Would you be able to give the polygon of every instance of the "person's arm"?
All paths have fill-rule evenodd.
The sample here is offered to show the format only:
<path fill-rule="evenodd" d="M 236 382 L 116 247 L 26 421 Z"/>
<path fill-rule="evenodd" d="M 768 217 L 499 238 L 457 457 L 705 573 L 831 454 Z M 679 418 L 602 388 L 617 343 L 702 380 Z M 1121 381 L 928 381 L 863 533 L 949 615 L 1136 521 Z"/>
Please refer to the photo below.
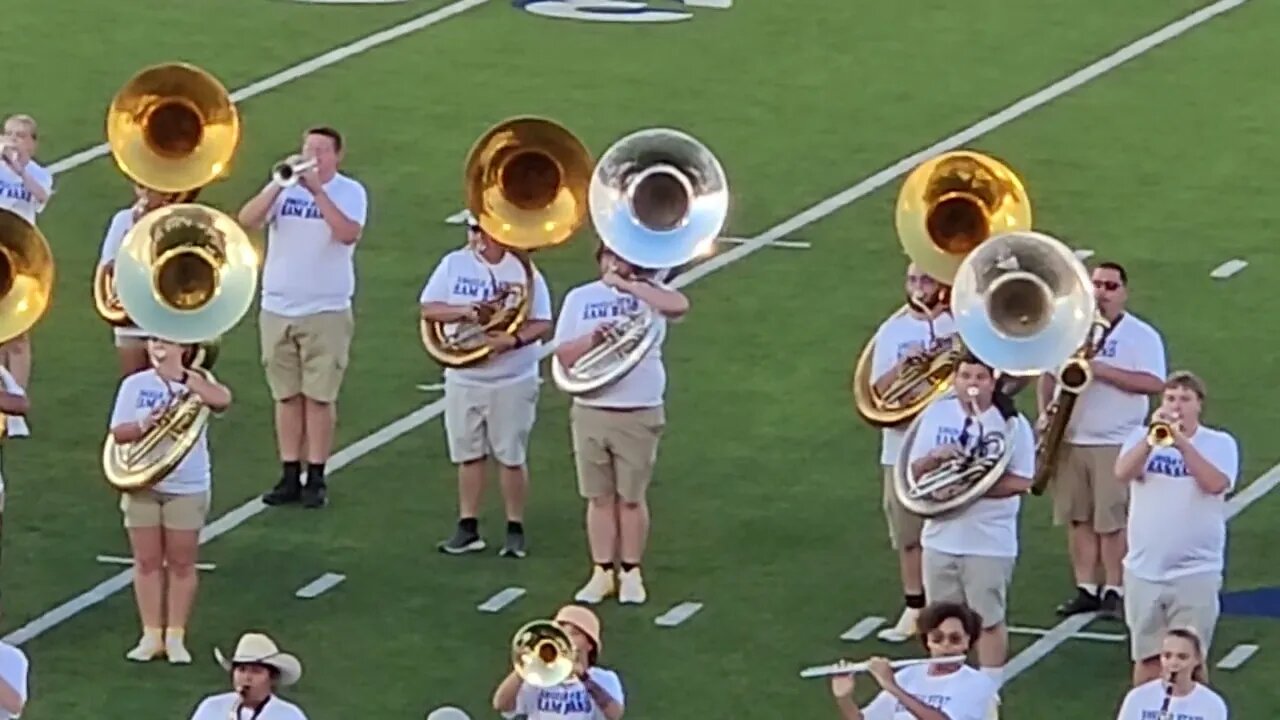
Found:
<path fill-rule="evenodd" d="M 330 228 L 334 241 L 347 245 L 352 245 L 358 242 L 362 235 L 367 205 L 367 197 L 362 186 L 354 185 L 347 193 L 351 197 L 342 197 L 339 202 L 329 195 L 322 185 L 317 180 L 307 188 L 312 192 L 316 205 L 326 223 Z"/>
<path fill-rule="evenodd" d="M 18 394 L 5 391 L 0 391 L 0 412 L 13 416 L 24 416 L 28 414 L 30 406 L 28 398 L 25 394 Z"/>
<path fill-rule="evenodd" d="M 39 208 L 44 208 L 51 194 L 52 180 L 51 175 L 43 178 L 28 170 L 28 164 L 20 168 L 13 169 L 22 181 L 25 188 L 31 193 L 34 204 Z"/>
<path fill-rule="evenodd" d="M 1124 364 L 1131 365 L 1133 369 L 1121 369 L 1102 361 L 1093 363 L 1094 379 L 1111 385 L 1123 391 L 1136 394 L 1149 395 L 1159 394 L 1163 389 L 1167 371 L 1167 362 L 1163 339 L 1153 329 L 1150 333 L 1143 331 L 1141 338 L 1135 338 L 1133 345 L 1127 353 L 1132 360 Z"/>
<path fill-rule="evenodd" d="M 501 681 L 495 690 L 492 700 L 493 709 L 500 713 L 512 713 L 516 708 L 518 695 L 523 685 L 523 681 L 513 670 Z"/>
<path fill-rule="evenodd" d="M 1035 436 L 1028 421 L 1020 415 L 1014 419 L 1013 437 L 1007 439 L 1012 445 L 1012 457 L 1004 474 L 984 496 L 997 499 L 1022 495 L 1030 490 L 1035 472 Z"/>
<path fill-rule="evenodd" d="M 186 370 L 184 383 L 188 389 L 199 397 L 203 403 L 215 412 L 223 412 L 229 407 L 232 401 L 232 394 L 228 387 L 214 380 L 206 379 L 202 374 Z"/>
<path fill-rule="evenodd" d="M 690 305 L 687 296 L 678 290 L 644 281 L 634 280 L 623 280 L 617 289 L 634 296 L 647 304 L 656 311 L 668 319 L 673 320 L 681 318 L 688 312 Z"/>
<path fill-rule="evenodd" d="M 0 711 L 6 712 L 9 717 L 19 717 L 22 713 L 25 706 L 25 700 L 23 696 L 2 677 L 0 677 Z"/>
<path fill-rule="evenodd" d="M 1187 471 L 1193 478 L 1202 492 L 1209 495 L 1219 495 L 1225 493 L 1231 488 L 1238 463 L 1238 450 L 1233 439 L 1231 445 L 1230 456 L 1217 459 L 1226 467 L 1220 468 L 1197 448 L 1180 432 L 1175 431 L 1175 447 L 1181 452 Z"/>
<path fill-rule="evenodd" d="M 1154 448 L 1145 441 L 1147 428 L 1143 426 L 1134 430 L 1130 437 L 1124 444 L 1113 468 L 1117 480 L 1124 482 L 1141 481 L 1145 474 L 1145 469 L 1150 455 Z"/>
<path fill-rule="evenodd" d="M 260 192 L 244 204 L 238 214 L 238 223 L 247 230 L 257 230 L 263 228 L 266 224 L 272 209 L 283 188 L 273 182 L 264 187 Z"/>
<path fill-rule="evenodd" d="M 620 720 L 624 714 L 624 707 L 609 691 L 588 674 L 584 674 L 580 679 L 589 694 L 597 707 L 607 720 Z"/>

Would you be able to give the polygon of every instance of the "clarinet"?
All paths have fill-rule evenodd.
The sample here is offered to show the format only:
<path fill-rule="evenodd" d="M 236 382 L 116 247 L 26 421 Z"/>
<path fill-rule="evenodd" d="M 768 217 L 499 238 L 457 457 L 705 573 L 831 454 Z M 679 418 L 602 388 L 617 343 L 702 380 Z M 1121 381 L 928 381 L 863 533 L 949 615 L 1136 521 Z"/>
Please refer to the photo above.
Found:
<path fill-rule="evenodd" d="M 1172 720 L 1172 715 L 1170 711 L 1176 679 L 1176 672 L 1171 674 L 1165 686 L 1165 693 L 1159 714 L 1157 716 L 1157 720 Z"/>

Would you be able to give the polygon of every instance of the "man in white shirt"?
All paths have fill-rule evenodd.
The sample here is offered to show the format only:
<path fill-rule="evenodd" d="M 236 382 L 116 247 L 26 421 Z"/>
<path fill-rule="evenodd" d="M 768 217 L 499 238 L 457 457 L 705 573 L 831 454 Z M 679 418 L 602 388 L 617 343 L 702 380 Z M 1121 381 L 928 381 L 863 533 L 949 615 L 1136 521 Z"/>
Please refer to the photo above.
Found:
<path fill-rule="evenodd" d="M 1196 375 L 1186 371 L 1171 373 L 1152 422 L 1166 423 L 1171 432 L 1167 446 L 1152 440 L 1147 427 L 1136 428 L 1124 443 L 1114 469 L 1118 481 L 1130 483 L 1128 551 L 1124 559 L 1125 619 L 1130 631 L 1135 687 L 1159 677 L 1161 644 L 1169 628 L 1191 627 L 1202 641 L 1207 656 L 1220 609 L 1219 600 L 1225 561 L 1227 511 L 1225 498 L 1237 481 L 1240 459 L 1238 443 L 1230 433 L 1200 423 L 1206 392 L 1204 384 Z"/>
<path fill-rule="evenodd" d="M 1063 616 L 1096 611 L 1113 620 L 1123 620 L 1122 560 L 1125 552 L 1125 531 L 1128 511 L 1128 485 L 1115 480 L 1114 467 L 1122 443 L 1134 429 L 1142 425 L 1149 408 L 1149 396 L 1160 393 L 1167 373 L 1165 345 L 1159 331 L 1126 309 L 1128 295 L 1127 272 L 1119 263 L 1103 262 L 1091 272 L 1098 310 L 1111 325 L 1090 364 L 1094 377 L 1077 401 L 1063 441 L 1052 482 L 1054 524 L 1068 526 L 1068 545 L 1077 593 L 1056 609 Z M 1037 391 L 1041 428 L 1047 424 L 1046 409 L 1054 397 L 1054 375 L 1043 375 Z"/>
<path fill-rule="evenodd" d="M 912 264 L 907 269 L 905 288 L 908 299 L 908 312 L 888 318 L 875 333 L 871 374 L 876 392 L 884 392 L 913 358 L 920 358 L 954 333 L 953 321 L 942 284 Z M 883 428 L 880 458 L 882 482 L 882 506 L 888 526 L 890 543 L 898 555 L 904 603 L 904 610 L 895 626 L 880 631 L 879 638 L 889 642 L 903 642 L 915 635 L 918 615 L 926 605 L 922 575 L 920 538 L 924 519 L 903 508 L 894 490 L 894 470 L 906 431 L 905 427 Z"/>
<path fill-rule="evenodd" d="M 980 669 L 1000 685 L 1007 656 L 1007 592 L 1018 554 L 1018 517 L 1022 494 L 1029 490 L 1034 470 L 1034 436 L 1030 425 L 1006 396 L 994 396 L 996 381 L 993 369 L 969 354 L 956 367 L 955 392 L 932 403 L 922 414 L 917 434 L 909 452 L 910 470 L 917 478 L 951 459 L 972 454 L 998 434 L 1013 454 L 1003 476 L 980 498 L 956 512 L 925 520 L 922 532 L 924 586 L 930 602 L 961 602 L 980 614 L 984 626 L 975 644 Z"/>
<path fill-rule="evenodd" d="M 0 148 L 0 209 L 10 210 L 34 226 L 38 214 L 42 212 L 53 192 L 53 176 L 33 159 L 38 147 L 38 125 L 30 115 L 20 114 L 8 117 L 4 122 Z M 19 384 L 25 388 L 29 386 L 32 358 L 29 335 L 25 333 L 0 346 L 0 363 L 10 370 Z"/>
<path fill-rule="evenodd" d="M 20 717 L 28 703 L 29 695 L 29 677 L 30 663 L 24 652 L 20 649 L 0 640 L 0 719 L 9 720 Z"/>
<path fill-rule="evenodd" d="M 354 328 L 352 302 L 355 290 L 354 252 L 366 224 L 368 208 L 367 190 L 360 182 L 338 171 L 345 152 L 342 134 L 330 127 L 313 127 L 304 134 L 301 155 L 316 165 L 297 174 L 298 182 L 288 188 L 273 181 L 240 209 L 239 222 L 248 229 L 268 228 L 267 253 L 263 269 L 260 332 L 266 376 L 275 404 L 275 424 L 283 477 L 262 499 L 271 506 L 302 501 L 303 507 L 316 508 L 326 505 L 325 465 L 331 453 L 336 419 L 336 402 L 348 363 Z M 302 484 L 302 459 L 306 458 L 306 484 Z"/>
<path fill-rule="evenodd" d="M 231 675 L 234 691 L 207 696 L 200 702 L 191 716 L 191 720 L 308 720 L 301 708 L 276 694 L 280 688 L 295 685 L 302 677 L 302 664 L 294 655 L 282 652 L 271 638 L 262 633 L 246 633 L 241 637 L 232 658 L 225 658 L 220 650 L 215 649 L 215 659 Z"/>
<path fill-rule="evenodd" d="M 540 392 L 538 366 L 541 357 L 542 339 L 552 328 L 551 296 L 542 273 L 533 267 L 533 288 L 523 287 L 532 296 L 527 321 L 512 334 L 491 332 L 485 340 L 494 353 L 472 366 L 444 370 L 445 404 L 444 420 L 450 459 L 458 467 L 459 519 L 453 536 L 437 545 L 441 552 L 454 555 L 483 550 L 486 546 L 478 527 L 478 513 L 485 482 L 487 460 L 491 457 L 497 462 L 507 521 L 506 538 L 500 555 L 521 558 L 527 553 L 523 519 L 527 490 L 527 448 Z M 421 318 L 440 323 L 476 322 L 480 305 L 510 286 L 524 286 L 528 281 L 525 268 L 517 256 L 473 222 L 468 222 L 468 245 L 446 255 L 435 268 L 419 296 Z"/>
<path fill-rule="evenodd" d="M 599 390 L 574 397 L 571 412 L 571 429 L 580 495 L 587 500 L 586 527 L 593 568 L 588 583 L 575 595 L 575 601 L 594 605 L 616 592 L 620 603 L 641 604 L 648 598 L 640 571 L 650 526 L 646 493 L 651 480 L 665 423 L 664 398 L 667 374 L 660 355 L 668 321 L 681 319 L 690 308 L 686 295 L 652 279 L 655 272 L 634 266 L 601 245 L 595 255 L 602 279 L 572 289 L 565 298 L 555 331 L 556 359 L 567 369 L 594 348 L 606 342 L 605 328 L 643 310 L 649 312 L 661 335 L 629 373 Z"/>

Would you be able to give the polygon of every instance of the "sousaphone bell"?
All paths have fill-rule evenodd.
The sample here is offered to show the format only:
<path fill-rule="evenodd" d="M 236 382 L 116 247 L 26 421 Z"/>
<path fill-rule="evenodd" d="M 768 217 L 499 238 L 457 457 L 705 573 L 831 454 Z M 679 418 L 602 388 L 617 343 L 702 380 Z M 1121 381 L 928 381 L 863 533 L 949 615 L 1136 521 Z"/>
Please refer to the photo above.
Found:
<path fill-rule="evenodd" d="M 577 653 L 567 632 L 552 620 L 538 620 L 527 623 L 517 630 L 511 642 L 511 656 L 514 672 L 527 684 L 542 688 L 557 686 L 564 683 L 573 676 Z"/>
<path fill-rule="evenodd" d="M 37 227 L 11 211 L 0 209 L 0 343 L 6 342 L 27 332 L 42 318 L 50 305 L 55 275 L 55 267 L 51 249 L 46 239 Z"/>

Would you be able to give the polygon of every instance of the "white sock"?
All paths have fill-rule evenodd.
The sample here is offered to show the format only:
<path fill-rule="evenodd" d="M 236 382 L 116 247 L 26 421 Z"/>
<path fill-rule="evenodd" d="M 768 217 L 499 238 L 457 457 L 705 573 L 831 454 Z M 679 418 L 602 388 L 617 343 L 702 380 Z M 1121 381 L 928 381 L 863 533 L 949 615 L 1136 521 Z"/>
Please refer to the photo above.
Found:
<path fill-rule="evenodd" d="M 1090 595 L 1097 595 L 1099 588 L 1097 584 L 1089 583 L 1078 583 L 1078 588 Z"/>
<path fill-rule="evenodd" d="M 979 668 L 981 672 L 993 680 L 999 685 L 1002 685 L 1003 681 L 1003 676 L 1004 670 L 1003 666 L 995 667 L 984 667 Z"/>
<path fill-rule="evenodd" d="M 1123 590 L 1121 586 L 1116 586 L 1106 585 L 1104 588 L 1104 594 L 1110 592 L 1114 592 L 1122 597 L 1123 597 Z"/>

